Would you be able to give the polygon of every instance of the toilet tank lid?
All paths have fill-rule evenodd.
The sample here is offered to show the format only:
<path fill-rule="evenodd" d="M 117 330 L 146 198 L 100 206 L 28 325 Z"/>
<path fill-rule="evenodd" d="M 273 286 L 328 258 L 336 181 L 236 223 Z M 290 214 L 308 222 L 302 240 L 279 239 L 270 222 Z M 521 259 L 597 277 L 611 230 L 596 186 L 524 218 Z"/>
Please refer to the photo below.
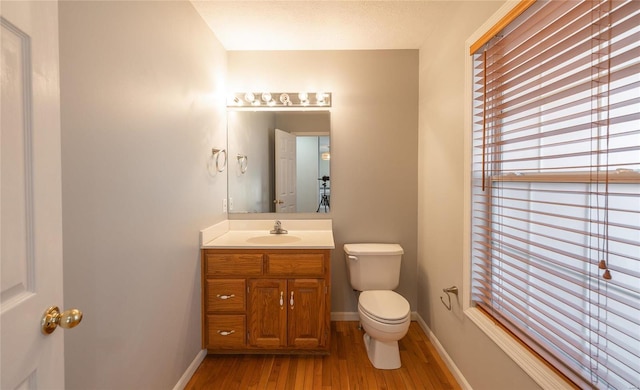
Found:
<path fill-rule="evenodd" d="M 400 245 L 396 244 L 372 243 L 354 243 L 352 244 L 344 244 L 344 250 L 346 254 L 353 255 L 393 255 L 404 254 L 403 249 Z"/>

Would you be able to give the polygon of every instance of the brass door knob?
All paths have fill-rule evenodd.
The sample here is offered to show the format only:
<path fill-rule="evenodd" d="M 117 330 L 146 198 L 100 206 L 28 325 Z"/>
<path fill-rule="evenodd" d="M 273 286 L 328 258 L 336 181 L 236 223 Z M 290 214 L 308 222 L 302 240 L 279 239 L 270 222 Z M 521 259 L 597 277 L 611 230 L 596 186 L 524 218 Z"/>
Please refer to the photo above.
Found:
<path fill-rule="evenodd" d="M 65 329 L 69 329 L 75 327 L 81 322 L 83 315 L 82 311 L 75 309 L 67 310 L 61 313 L 57 306 L 52 306 L 46 310 L 42 317 L 41 324 L 42 333 L 46 335 L 51 334 L 56 329 L 58 325 Z"/>

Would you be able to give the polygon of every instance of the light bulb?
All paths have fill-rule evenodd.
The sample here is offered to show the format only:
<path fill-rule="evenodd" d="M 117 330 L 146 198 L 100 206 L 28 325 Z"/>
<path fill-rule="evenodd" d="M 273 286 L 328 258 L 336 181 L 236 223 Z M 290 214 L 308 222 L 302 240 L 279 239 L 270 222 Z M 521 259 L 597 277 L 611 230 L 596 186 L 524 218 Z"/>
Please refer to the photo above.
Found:
<path fill-rule="evenodd" d="M 246 94 L 245 92 L 244 98 L 247 102 L 252 103 L 255 101 L 255 97 L 253 93 L 249 92 L 247 92 Z"/>
<path fill-rule="evenodd" d="M 280 102 L 284 105 L 288 106 L 292 104 L 291 103 L 289 95 L 286 93 L 282 93 L 279 98 Z"/>
<path fill-rule="evenodd" d="M 304 101 L 308 100 L 308 94 L 306 92 L 302 92 L 298 94 L 298 98 L 299 98 L 301 102 Z"/>
<path fill-rule="evenodd" d="M 262 100 L 266 102 L 270 102 L 272 99 L 272 97 L 270 93 L 269 92 L 265 92 L 263 93 L 262 94 Z"/>
<path fill-rule="evenodd" d="M 323 92 L 319 92 L 317 93 L 316 94 L 316 99 L 318 104 L 320 105 L 324 105 L 325 103 L 325 93 Z"/>

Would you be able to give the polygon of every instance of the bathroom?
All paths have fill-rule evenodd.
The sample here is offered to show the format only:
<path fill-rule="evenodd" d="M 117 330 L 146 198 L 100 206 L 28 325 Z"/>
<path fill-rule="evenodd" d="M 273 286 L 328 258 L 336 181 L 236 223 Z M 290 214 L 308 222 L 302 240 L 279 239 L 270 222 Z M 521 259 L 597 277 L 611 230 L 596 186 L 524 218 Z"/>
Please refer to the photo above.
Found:
<path fill-rule="evenodd" d="M 470 1 L 436 2 L 434 16 L 419 49 L 388 50 L 374 45 L 368 50 L 227 51 L 188 1 L 156 2 L 66 2 L 59 4 L 63 238 L 65 307 L 79 307 L 86 313 L 81 326 L 65 334 L 65 379 L 69 389 L 104 388 L 173 388 L 200 351 L 200 276 L 198 231 L 228 217 L 221 206 L 227 195 L 226 174 L 211 175 L 206 168 L 211 148 L 226 145 L 225 91 L 252 88 L 279 91 L 321 88 L 334 94 L 331 110 L 331 210 L 336 248 L 333 254 L 332 313 L 355 313 L 356 301 L 346 279 L 340 249 L 344 243 L 367 240 L 399 243 L 404 250 L 399 291 L 428 327 L 472 389 L 539 388 L 537 384 L 462 313 L 462 301 L 454 301 L 450 312 L 439 302 L 442 288 L 457 284 L 464 292 L 464 170 L 465 40 L 501 6 L 503 1 Z"/>

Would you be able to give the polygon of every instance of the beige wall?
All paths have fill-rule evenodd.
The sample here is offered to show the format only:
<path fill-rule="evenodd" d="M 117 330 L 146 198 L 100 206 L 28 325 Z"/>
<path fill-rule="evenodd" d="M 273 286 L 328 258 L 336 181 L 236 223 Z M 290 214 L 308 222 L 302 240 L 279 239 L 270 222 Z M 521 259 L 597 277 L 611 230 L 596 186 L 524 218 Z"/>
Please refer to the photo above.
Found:
<path fill-rule="evenodd" d="M 463 179 L 465 150 L 464 145 L 464 91 L 465 59 L 468 54 L 465 50 L 465 40 L 501 6 L 503 2 L 452 2 L 444 25 L 440 27 L 440 39 L 428 40 L 420 50 L 420 131 L 418 268 L 417 292 L 418 296 L 418 312 L 473 388 L 477 390 L 528 389 L 538 389 L 537 385 L 462 313 L 462 297 L 470 292 L 463 282 L 464 264 L 462 252 L 464 233 L 463 207 L 464 183 Z M 460 287 L 460 302 L 455 301 L 451 312 L 446 309 L 440 301 L 442 289 L 453 285 Z"/>
<path fill-rule="evenodd" d="M 414 311 L 417 307 L 416 286 L 417 179 L 418 103 L 418 50 L 379 51 L 312 51 L 252 52 L 228 51 L 229 76 L 228 83 L 230 91 L 260 90 L 281 91 L 332 91 L 331 126 L 331 217 L 333 221 L 336 248 L 332 258 L 332 312 L 357 312 L 355 296 L 347 280 L 342 247 L 344 243 L 363 242 L 384 242 L 399 243 L 405 250 L 401 273 L 401 283 L 397 290 L 409 300 Z"/>
<path fill-rule="evenodd" d="M 64 260 L 65 307 L 80 307 L 85 313 L 82 325 L 65 335 L 66 389 L 165 389 L 173 387 L 201 349 L 199 261 L 198 230 L 227 218 L 222 212 L 221 199 L 226 196 L 226 173 L 211 177 L 205 167 L 213 146 L 225 147 L 226 141 L 224 99 L 225 89 L 226 53 L 189 2 L 65 2 L 60 3 L 60 30 Z"/>

